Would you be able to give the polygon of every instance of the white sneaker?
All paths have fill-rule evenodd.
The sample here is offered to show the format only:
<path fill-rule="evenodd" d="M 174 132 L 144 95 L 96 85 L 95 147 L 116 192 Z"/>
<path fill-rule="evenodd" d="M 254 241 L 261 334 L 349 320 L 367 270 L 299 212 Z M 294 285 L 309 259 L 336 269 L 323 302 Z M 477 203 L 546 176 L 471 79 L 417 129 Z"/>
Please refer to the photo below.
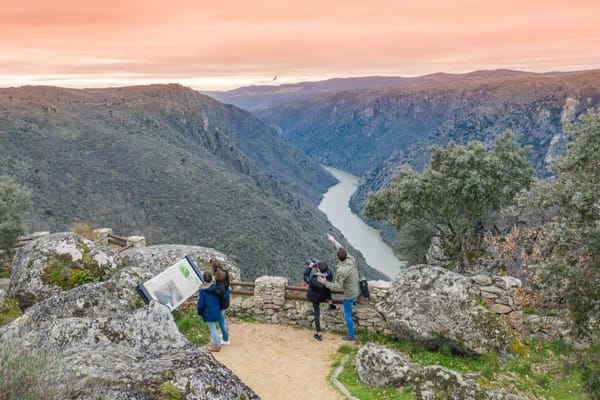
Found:
<path fill-rule="evenodd" d="M 230 341 L 225 341 L 221 340 L 220 343 L 220 345 L 230 345 Z"/>

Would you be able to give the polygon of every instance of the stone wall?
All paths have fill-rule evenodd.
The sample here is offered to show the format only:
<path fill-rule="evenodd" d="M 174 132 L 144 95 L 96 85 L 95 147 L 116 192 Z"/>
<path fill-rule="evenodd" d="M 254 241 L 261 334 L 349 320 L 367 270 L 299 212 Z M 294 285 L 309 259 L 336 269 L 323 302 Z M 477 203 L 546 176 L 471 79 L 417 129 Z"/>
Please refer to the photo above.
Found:
<path fill-rule="evenodd" d="M 109 241 L 109 235 L 113 235 L 113 230 L 110 228 L 97 228 L 99 229 L 94 229 L 93 233 L 97 236 L 99 244 L 111 247 L 111 243 Z M 144 247 L 146 246 L 145 237 L 143 236 L 129 236 L 125 238 L 125 242 L 123 247 L 134 247 L 132 248 Z M 118 248 L 121 246 L 113 246 Z"/>
<path fill-rule="evenodd" d="M 302 300 L 286 299 L 286 292 L 290 293 L 294 291 L 286 288 L 288 282 L 287 278 L 279 277 L 263 276 L 255 279 L 255 286 L 253 295 L 232 294 L 229 314 L 241 317 L 250 317 L 262 322 L 290 325 L 310 328 L 314 326 L 314 319 L 312 303 Z M 356 328 L 364 328 L 374 332 L 391 334 L 384 316 L 376 310 L 375 304 L 383 300 L 391 286 L 390 282 L 380 281 L 369 281 L 370 299 L 359 297 L 353 313 Z M 335 311 L 326 311 L 327 303 L 322 303 L 321 324 L 322 329 L 337 330 L 345 330 L 345 325 L 342 307 L 339 303 Z M 334 299 L 341 299 L 340 295 L 333 295 Z"/>
<path fill-rule="evenodd" d="M 267 276 L 256 278 L 254 292 L 248 289 L 248 294 L 232 294 L 229 314 L 240 317 L 250 317 L 262 322 L 290 325 L 310 328 L 314 327 L 314 317 L 311 302 L 294 299 L 286 299 L 286 295 L 294 291 L 289 288 L 287 278 Z M 509 276 L 497 276 L 477 275 L 470 278 L 478 294 L 489 307 L 514 329 L 523 335 L 544 339 L 555 339 L 566 335 L 566 326 L 562 318 L 523 313 L 522 309 L 523 303 L 519 293 L 522 284 L 520 280 Z M 379 311 L 383 307 L 378 307 L 386 297 L 391 289 L 391 282 L 383 281 L 369 281 L 370 298 L 359 297 L 354 309 L 353 316 L 356 328 L 363 328 L 373 332 L 391 334 L 386 318 Z M 342 306 L 338 304 L 337 309 L 330 312 L 326 310 L 327 303 L 321 305 L 321 329 L 338 330 L 345 330 Z M 341 299 L 341 295 L 334 295 L 334 299 Z M 241 289 L 234 286 L 233 289 Z"/>

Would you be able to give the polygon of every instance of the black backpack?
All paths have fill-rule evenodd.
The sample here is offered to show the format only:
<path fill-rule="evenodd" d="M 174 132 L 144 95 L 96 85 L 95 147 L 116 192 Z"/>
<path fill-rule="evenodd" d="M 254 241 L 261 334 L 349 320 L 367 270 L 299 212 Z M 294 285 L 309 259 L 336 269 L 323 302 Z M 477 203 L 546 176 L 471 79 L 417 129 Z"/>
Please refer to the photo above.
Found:
<path fill-rule="evenodd" d="M 368 282 L 366 278 L 362 277 L 361 277 L 359 281 L 359 286 L 362 296 L 366 298 L 369 298 L 370 292 L 369 294 Z"/>

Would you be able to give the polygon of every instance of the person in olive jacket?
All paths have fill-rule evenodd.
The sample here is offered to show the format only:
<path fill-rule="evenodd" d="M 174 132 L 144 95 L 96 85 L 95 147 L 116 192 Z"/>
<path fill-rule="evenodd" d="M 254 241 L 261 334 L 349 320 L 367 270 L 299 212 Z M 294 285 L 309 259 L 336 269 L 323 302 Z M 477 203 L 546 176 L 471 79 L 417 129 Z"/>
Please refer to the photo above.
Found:
<path fill-rule="evenodd" d="M 316 332 L 313 336 L 316 340 L 321 341 L 322 339 L 320 321 L 320 303 L 323 302 L 332 300 L 331 291 L 324 284 L 319 282 L 318 277 L 320 276 L 330 282 L 334 279 L 331 271 L 326 263 L 321 261 L 315 263 L 311 261 L 305 271 L 303 278 L 308 285 L 307 294 L 307 299 L 313 303 L 313 307 L 315 323 L 315 328 Z"/>
<path fill-rule="evenodd" d="M 359 276 L 355 261 L 332 235 L 328 234 L 328 240 L 332 241 L 336 248 L 337 263 L 336 270 L 336 274 L 334 282 L 329 282 L 323 277 L 318 277 L 318 281 L 331 290 L 343 290 L 343 302 L 344 316 L 347 329 L 347 335 L 342 339 L 348 341 L 359 341 L 355 335 L 354 326 L 352 316 L 353 306 L 360 293 L 359 280 Z"/>

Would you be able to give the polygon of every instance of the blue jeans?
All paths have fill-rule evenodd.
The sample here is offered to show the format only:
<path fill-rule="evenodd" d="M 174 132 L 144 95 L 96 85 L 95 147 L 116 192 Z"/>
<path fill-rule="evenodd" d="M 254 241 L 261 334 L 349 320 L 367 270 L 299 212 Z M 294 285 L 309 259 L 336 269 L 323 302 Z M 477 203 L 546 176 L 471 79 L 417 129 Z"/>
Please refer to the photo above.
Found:
<path fill-rule="evenodd" d="M 229 335 L 226 317 L 225 314 L 225 310 L 221 310 L 221 316 L 218 322 L 222 334 L 222 338 L 225 342 L 229 341 Z"/>
<path fill-rule="evenodd" d="M 345 322 L 347 327 L 348 335 L 350 337 L 354 337 L 355 335 L 352 314 L 353 305 L 356 299 L 344 299 L 343 301 L 343 305 Z"/>
<path fill-rule="evenodd" d="M 207 322 L 211 334 L 212 344 L 215 345 L 219 345 L 219 337 L 218 332 L 216 326 L 216 322 Z"/>

